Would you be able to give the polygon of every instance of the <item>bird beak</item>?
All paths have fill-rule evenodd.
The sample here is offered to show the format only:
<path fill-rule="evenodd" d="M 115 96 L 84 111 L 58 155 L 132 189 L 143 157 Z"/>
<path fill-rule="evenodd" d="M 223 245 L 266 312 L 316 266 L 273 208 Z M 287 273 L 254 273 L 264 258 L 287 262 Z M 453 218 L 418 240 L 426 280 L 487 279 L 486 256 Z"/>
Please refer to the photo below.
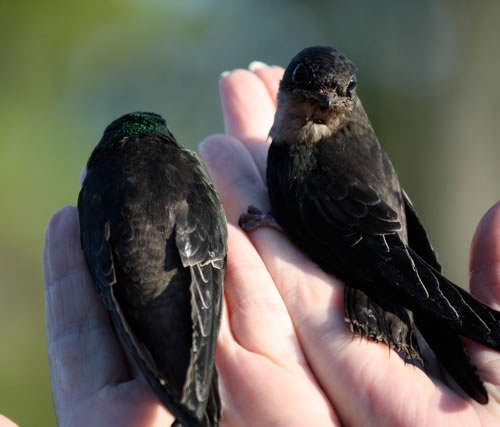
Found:
<path fill-rule="evenodd" d="M 322 108 L 327 109 L 331 109 L 335 104 L 338 99 L 338 94 L 334 91 L 317 91 L 319 92 L 315 92 L 315 97 L 319 103 L 321 107 Z"/>
<path fill-rule="evenodd" d="M 310 99 L 313 103 L 319 104 L 320 108 L 325 109 L 331 109 L 337 102 L 339 97 L 335 90 L 330 91 L 326 90 L 314 91 L 310 90 L 294 89 L 294 94 L 299 96 L 302 98 Z"/>

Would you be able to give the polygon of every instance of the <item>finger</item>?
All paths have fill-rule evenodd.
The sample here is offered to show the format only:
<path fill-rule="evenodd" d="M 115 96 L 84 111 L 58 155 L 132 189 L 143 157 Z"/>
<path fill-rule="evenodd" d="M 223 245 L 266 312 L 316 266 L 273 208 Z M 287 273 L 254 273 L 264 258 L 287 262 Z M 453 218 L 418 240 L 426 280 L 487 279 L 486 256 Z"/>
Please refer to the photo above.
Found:
<path fill-rule="evenodd" d="M 474 236 L 471 247 L 470 268 L 470 284 L 471 292 L 483 302 L 496 309 L 500 309 L 500 202 L 492 207 L 484 216 L 480 222 Z M 489 394 L 500 401 L 500 353 L 495 350 L 467 341 L 467 347 L 474 362 L 477 366 L 479 375 L 485 381 Z"/>
<path fill-rule="evenodd" d="M 276 366 L 295 374 L 283 384 L 294 384 L 294 380 L 302 378 L 308 395 L 311 402 L 318 402 L 323 409 L 318 414 L 330 414 L 331 410 L 306 361 L 295 333 L 295 326 L 292 322 L 280 294 L 276 288 L 264 264 L 245 234 L 234 225 L 229 225 L 228 260 L 225 288 L 227 324 L 223 318 L 217 354 L 218 365 L 225 382 L 235 381 L 251 374 L 251 370 L 247 363 L 241 361 L 248 356 L 242 350 L 263 356 L 265 360 L 274 362 Z M 260 205 L 266 197 L 265 189 L 252 161 L 245 149 L 238 141 L 226 136 L 213 136 L 201 143 L 200 151 L 226 208 L 228 218 L 238 218 L 249 204 Z M 258 231 L 272 240 L 281 233 L 264 228 Z M 276 253 L 287 250 L 288 242 L 282 239 L 286 247 L 277 249 Z M 254 384 L 252 391 L 261 390 Z M 230 395 L 225 398 L 230 400 L 234 397 Z M 262 388 L 268 391 L 270 386 Z M 232 382 L 226 387 L 231 388 Z"/>
<path fill-rule="evenodd" d="M 274 99 L 270 96 L 268 88 L 264 80 L 249 70 L 237 69 L 225 75 L 220 79 L 219 88 L 225 122 L 226 133 L 240 140 L 266 138 L 272 123 L 275 110 Z"/>
<path fill-rule="evenodd" d="M 252 110 L 254 104 L 263 103 L 266 98 L 260 85 L 264 84 L 268 93 L 275 94 L 283 70 L 278 67 L 266 67 L 255 63 L 251 67 L 260 81 L 259 86 L 251 74 L 243 70 L 238 70 L 227 75 L 221 81 L 221 95 L 225 111 L 227 115 L 230 133 L 239 138 L 244 138 L 248 135 L 257 135 L 262 132 L 258 125 L 263 119 L 258 115 L 264 113 L 270 115 L 271 110 Z M 213 172 L 216 185 L 224 200 L 230 200 L 230 208 L 235 210 L 228 213 L 230 218 L 238 217 L 251 203 L 266 211 L 268 204 L 264 188 L 255 176 L 255 171 L 247 160 L 236 165 L 234 160 L 241 151 L 237 141 L 218 139 L 205 141 L 211 150 L 201 149 L 209 168 Z M 321 279 L 315 283 L 319 286 L 309 295 L 303 295 L 295 301 L 306 299 L 314 304 L 319 303 L 326 308 L 332 296 L 331 280 L 297 250 L 281 234 L 262 227 L 251 234 L 252 241 L 258 245 L 257 249 L 264 260 L 272 260 L 275 270 L 275 279 L 282 277 L 283 272 L 286 277 L 293 276 L 292 280 L 286 282 L 287 288 L 281 290 L 286 294 L 291 290 L 309 292 L 311 286 L 301 286 L 297 283 L 305 284 L 309 274 L 320 275 Z M 341 285 L 337 283 L 335 296 L 337 308 L 341 308 L 343 295 Z M 345 330 L 343 316 L 339 314 L 335 320 Z M 257 118 L 255 122 L 242 113 L 248 111 Z M 266 206 L 262 207 L 264 198 L 266 198 Z M 272 255 L 280 253 L 279 258 Z M 287 273 L 293 270 L 293 275 Z"/>
<path fill-rule="evenodd" d="M 262 177 L 264 177 L 268 146 L 267 137 L 272 124 L 275 110 L 274 102 L 269 95 L 268 88 L 262 79 L 250 71 L 240 69 L 229 73 L 221 78 L 219 88 L 225 123 L 226 133 L 242 141 L 252 156 Z"/>
<path fill-rule="evenodd" d="M 219 346 L 216 355 L 219 377 L 219 384 L 221 396 L 224 403 L 222 421 L 221 426 L 246 426 L 250 425 L 261 426 L 301 426 L 305 425 L 318 426 L 336 426 L 341 425 L 329 402 L 313 380 L 302 376 L 271 359 L 248 351 L 238 346 L 231 346 L 233 352 Z"/>
<path fill-rule="evenodd" d="M 247 236 L 237 227 L 229 225 L 229 246 L 225 293 L 228 310 L 230 328 L 232 335 L 236 341 L 247 350 L 264 356 L 281 366 L 286 366 L 296 371 L 303 371 L 307 364 L 295 334 L 294 326 L 292 322 L 281 297 L 273 283 L 270 275 L 260 257 L 251 244 Z"/>
<path fill-rule="evenodd" d="M 237 224 L 241 214 L 247 211 L 248 206 L 247 201 L 251 200 L 258 207 L 264 211 L 269 210 L 266 186 L 251 156 L 243 144 L 236 139 L 225 135 L 216 135 L 209 137 L 201 143 L 199 149 L 224 205 L 228 222 Z M 241 197 L 240 193 L 247 194 L 247 199 Z"/>
<path fill-rule="evenodd" d="M 471 292 L 485 303 L 499 310 L 500 308 L 500 201 L 486 213 L 480 222 L 473 238 L 471 247 L 470 268 L 470 284 Z"/>
<path fill-rule="evenodd" d="M 235 225 L 241 213 L 245 211 L 247 206 L 238 195 L 239 191 L 250 194 L 253 201 L 261 205 L 265 202 L 265 189 L 252 161 L 247 151 L 238 141 L 226 136 L 213 136 L 204 141 L 200 147 L 200 152 L 204 159 L 224 205 L 229 222 L 228 261 L 225 282 L 225 294 L 228 311 L 231 334 L 238 343 L 250 351 L 265 354 L 270 358 L 284 360 L 292 364 L 299 360 L 302 365 L 304 361 L 295 337 L 293 325 L 280 296 L 273 284 L 271 278 L 262 261 L 244 233 Z"/>
<path fill-rule="evenodd" d="M 296 340 L 292 325 L 280 299 L 277 304 L 272 302 L 268 292 L 263 294 L 260 288 L 262 284 L 269 281 L 259 259 L 255 259 L 255 252 L 243 233 L 234 226 L 229 225 L 229 240 L 228 269 L 225 282 L 225 303 L 216 356 L 221 396 L 224 404 L 222 425 L 248 425 L 251 418 L 255 425 L 302 425 L 306 418 L 308 425 L 340 425 L 331 404 L 317 383 L 306 362 Z M 273 284 L 269 282 L 264 291 L 274 290 Z M 292 409 L 284 412 L 275 409 L 286 406 Z"/>
<path fill-rule="evenodd" d="M 277 106 L 277 95 L 279 87 L 280 80 L 282 79 L 284 71 L 282 67 L 276 66 L 269 66 L 263 63 L 258 61 L 253 61 L 249 66 L 249 70 L 256 74 L 263 82 L 265 84 L 268 91 L 269 95 L 272 100 L 275 107 Z"/>
<path fill-rule="evenodd" d="M 104 307 L 98 299 L 80 247 L 78 214 L 75 207 L 64 207 L 51 218 L 47 230 L 43 258 L 46 308 L 46 327 L 50 372 L 56 410 L 61 406 L 66 406 L 92 395 L 106 385 L 120 382 L 126 377 L 127 369 L 121 350 Z"/>

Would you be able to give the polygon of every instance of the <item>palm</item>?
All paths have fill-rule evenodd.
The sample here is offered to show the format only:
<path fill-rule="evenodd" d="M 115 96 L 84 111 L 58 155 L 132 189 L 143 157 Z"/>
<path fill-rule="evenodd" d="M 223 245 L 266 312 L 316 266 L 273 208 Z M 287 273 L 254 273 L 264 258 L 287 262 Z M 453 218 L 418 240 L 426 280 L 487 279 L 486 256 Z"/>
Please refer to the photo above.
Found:
<path fill-rule="evenodd" d="M 495 399 L 496 385 L 500 383 L 500 360 L 497 352 L 471 344 L 470 349 L 478 365 L 485 358 L 496 358 L 497 366 L 489 366 L 479 372 L 486 383 L 491 396 L 490 405 L 482 406 L 451 391 L 443 379 L 438 383 L 433 382 L 420 370 L 404 362 L 384 345 L 353 338 L 343 318 L 343 285 L 325 274 L 290 243 L 283 234 L 269 228 L 257 229 L 246 236 L 235 226 L 230 228 L 230 266 L 226 286 L 226 301 L 231 320 L 224 323 L 219 350 L 219 364 L 224 382 L 226 362 L 224 349 L 230 345 L 250 351 L 256 359 L 264 357 L 273 364 L 277 378 L 269 377 L 269 384 L 263 383 L 262 390 L 267 398 L 273 389 L 303 390 L 309 401 L 313 400 L 311 390 L 322 389 L 332 408 L 329 420 L 325 411 L 322 426 L 340 419 L 351 425 L 414 425 L 448 423 L 468 425 L 493 423 L 500 409 Z M 251 73 L 247 71 L 235 71 L 221 80 L 221 94 L 226 120 L 226 131 L 231 136 L 213 136 L 202 144 L 201 151 L 223 200 L 230 223 L 237 224 L 238 217 L 250 204 L 266 210 L 268 203 L 264 180 L 265 162 L 268 146 L 267 133 L 272 121 L 275 108 L 274 100 L 282 70 L 276 66 Z M 500 230 L 500 204 L 485 217 L 479 230 L 472 256 L 472 268 L 480 268 L 484 275 L 490 273 L 488 283 L 497 286 L 500 294 L 500 276 L 493 274 L 493 258 L 486 264 L 483 254 L 487 251 L 499 255 L 500 245 L 490 230 Z M 282 400 L 271 406 L 278 408 L 294 408 L 295 424 L 321 425 L 308 422 L 320 407 L 310 408 L 308 412 L 300 411 L 301 393 L 291 396 L 279 395 Z M 302 372 L 304 376 L 295 375 L 292 382 L 280 384 L 278 374 L 286 370 Z M 316 394 L 318 405 L 323 399 L 322 395 Z M 489 293 L 490 303 L 495 302 Z M 282 409 L 281 415 L 289 412 Z"/>
<path fill-rule="evenodd" d="M 282 69 L 275 67 L 251 72 L 242 70 L 233 72 L 221 80 L 221 90 L 227 134 L 208 138 L 201 146 L 201 151 L 223 200 L 229 223 L 228 269 L 225 285 L 225 308 L 217 352 L 217 358 L 224 409 L 223 425 L 335 425 L 341 422 L 354 425 L 413 425 L 451 423 L 459 425 L 492 424 L 500 409 L 494 398 L 500 379 L 498 353 L 471 345 L 472 354 L 492 396 L 489 406 L 480 406 L 459 396 L 443 383 L 435 384 L 421 371 L 408 365 L 383 345 L 353 338 L 343 319 L 343 285 L 326 275 L 288 242 L 285 236 L 277 230 L 262 228 L 245 235 L 235 224 L 250 203 L 266 210 L 268 202 L 263 178 L 267 148 L 266 136 L 273 118 L 275 94 Z M 130 368 L 104 311 L 94 292 L 79 245 L 77 214 L 75 208 L 66 208 L 54 216 L 48 230 L 44 257 L 47 303 L 47 331 L 55 405 L 60 424 L 67 425 L 169 425 L 173 419 L 144 384 Z M 500 277 L 493 275 L 493 267 L 500 259 L 500 239 L 494 239 L 494 232 L 500 233 L 500 210 L 497 206 L 483 221 L 476 238 L 472 261 L 482 280 L 500 289 Z M 493 293 L 485 292 L 485 300 L 494 303 Z"/>

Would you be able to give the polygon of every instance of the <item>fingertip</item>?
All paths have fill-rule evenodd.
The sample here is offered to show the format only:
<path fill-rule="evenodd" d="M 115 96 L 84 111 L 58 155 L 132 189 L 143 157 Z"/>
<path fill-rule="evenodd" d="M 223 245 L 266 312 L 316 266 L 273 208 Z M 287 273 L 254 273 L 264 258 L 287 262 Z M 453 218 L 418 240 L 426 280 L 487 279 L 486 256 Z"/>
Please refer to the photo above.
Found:
<path fill-rule="evenodd" d="M 76 319 L 84 317 L 90 317 L 95 308 L 97 299 L 80 243 L 79 219 L 76 207 L 72 206 L 65 206 L 55 213 L 50 219 L 47 229 L 43 259 L 44 281 L 45 289 L 47 337 L 57 336 L 60 330 L 63 330 Z M 96 310 L 103 310 L 100 306 Z"/>
<path fill-rule="evenodd" d="M 260 139 L 265 141 L 272 124 L 275 109 L 274 100 L 270 97 L 268 88 L 261 78 L 256 74 L 248 70 L 240 69 L 236 69 L 231 72 L 220 79 L 219 84 L 219 89 L 224 115 L 225 129 L 227 133 L 241 140 L 256 139 Z"/>
<path fill-rule="evenodd" d="M 215 134 L 207 137 L 199 144 L 199 152 L 203 159 L 207 162 L 216 160 L 219 154 L 222 154 L 226 144 L 235 142 L 235 139 L 227 135 L 223 134 Z"/>
<path fill-rule="evenodd" d="M 231 136 L 220 134 L 216 134 L 208 137 L 199 144 L 199 152 L 203 159 L 213 178 L 217 179 L 219 175 L 223 175 L 231 166 L 242 161 L 241 158 L 245 156 L 245 149 L 240 142 Z"/>
<path fill-rule="evenodd" d="M 61 238 L 66 236 L 68 232 L 74 231 L 74 229 L 78 227 L 79 224 L 76 206 L 68 205 L 61 208 L 53 214 L 49 221 L 47 228 L 47 234 L 46 232 L 47 239 L 52 240 L 59 241 Z"/>
<path fill-rule="evenodd" d="M 237 223 L 240 214 L 246 209 L 247 205 L 252 203 L 257 204 L 256 199 L 267 205 L 265 201 L 265 186 L 257 168 L 251 156 L 243 144 L 236 139 L 226 135 L 213 135 L 204 140 L 200 145 L 200 153 L 212 178 L 225 207 L 227 217 L 230 222 Z"/>
<path fill-rule="evenodd" d="M 65 274 L 67 270 L 74 268 L 75 263 L 81 263 L 82 258 L 79 241 L 79 222 L 78 213 L 76 207 L 68 205 L 57 211 L 50 219 L 47 227 L 43 255 L 43 266 L 46 286 L 61 276 Z"/>
<path fill-rule="evenodd" d="M 224 178 L 223 178 L 226 168 L 231 166 L 235 162 L 230 158 L 234 155 L 232 144 L 241 145 L 238 141 L 228 135 L 216 134 L 208 137 L 199 144 L 199 152 L 212 179 L 219 192 L 222 185 L 224 185 Z"/>
<path fill-rule="evenodd" d="M 246 81 L 248 78 L 253 78 L 254 74 L 251 71 L 240 68 L 237 68 L 230 71 L 225 71 L 220 75 L 219 84 L 219 90 L 221 95 L 228 91 L 233 90 L 234 86 Z"/>
<path fill-rule="evenodd" d="M 243 78 L 246 76 L 253 74 L 250 70 L 242 68 L 234 68 L 234 69 L 227 71 L 222 72 L 220 82 L 221 84 L 228 81 L 236 79 Z"/>
<path fill-rule="evenodd" d="M 500 305 L 500 202 L 496 202 L 486 213 L 481 220 L 476 230 L 471 244 L 470 261 L 470 287 L 473 294 L 489 305 Z"/>
<path fill-rule="evenodd" d="M 61 208 L 53 214 L 49 221 L 47 229 L 51 231 L 58 231 L 69 226 L 69 228 L 74 227 L 75 223 L 78 224 L 78 220 L 77 211 L 76 207 L 72 205 L 66 205 Z"/>
<path fill-rule="evenodd" d="M 248 70 L 252 72 L 256 72 L 256 71 L 261 69 L 268 68 L 269 66 L 269 65 L 263 62 L 258 60 L 254 60 L 249 63 Z"/>
<path fill-rule="evenodd" d="M 269 66 L 265 68 L 259 68 L 254 71 L 257 76 L 262 80 L 266 87 L 268 91 L 269 95 L 275 106 L 277 105 L 277 94 L 279 89 L 279 85 L 284 73 L 284 69 L 279 66 Z"/>
<path fill-rule="evenodd" d="M 500 263 L 500 200 L 488 210 L 481 219 L 473 237 L 471 247 L 470 268 L 470 272 L 487 267 L 493 263 Z"/>

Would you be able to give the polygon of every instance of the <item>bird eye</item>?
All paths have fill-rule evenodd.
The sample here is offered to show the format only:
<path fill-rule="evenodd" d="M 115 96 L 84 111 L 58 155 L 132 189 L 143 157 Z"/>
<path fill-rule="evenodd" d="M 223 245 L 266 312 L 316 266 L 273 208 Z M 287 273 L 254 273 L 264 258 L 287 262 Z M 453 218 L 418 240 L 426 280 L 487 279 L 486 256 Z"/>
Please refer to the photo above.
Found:
<path fill-rule="evenodd" d="M 347 93 L 350 94 L 355 88 L 357 84 L 357 80 L 356 75 L 354 75 L 352 76 L 347 88 Z"/>
<path fill-rule="evenodd" d="M 309 75 L 308 71 L 305 66 L 300 63 L 293 70 L 291 78 L 294 83 L 299 84 L 303 83 L 307 83 L 309 79 Z"/>

